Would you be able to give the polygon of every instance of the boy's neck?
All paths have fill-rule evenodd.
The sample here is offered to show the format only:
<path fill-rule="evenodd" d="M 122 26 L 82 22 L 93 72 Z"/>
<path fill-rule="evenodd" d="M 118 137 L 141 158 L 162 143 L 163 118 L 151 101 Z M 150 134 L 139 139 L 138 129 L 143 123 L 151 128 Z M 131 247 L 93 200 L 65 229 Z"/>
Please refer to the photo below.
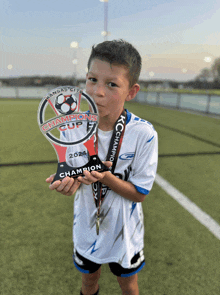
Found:
<path fill-rule="evenodd" d="M 99 123 L 98 128 L 102 130 L 103 131 L 110 131 L 114 129 L 115 124 L 117 121 L 121 113 L 122 112 L 119 112 L 113 116 L 100 117 L 99 119 Z"/>
<path fill-rule="evenodd" d="M 114 126 L 116 121 L 112 122 L 109 121 L 109 119 L 105 120 L 106 119 L 101 118 L 99 122 L 98 128 L 102 130 L 103 131 L 110 131 L 114 129 Z"/>

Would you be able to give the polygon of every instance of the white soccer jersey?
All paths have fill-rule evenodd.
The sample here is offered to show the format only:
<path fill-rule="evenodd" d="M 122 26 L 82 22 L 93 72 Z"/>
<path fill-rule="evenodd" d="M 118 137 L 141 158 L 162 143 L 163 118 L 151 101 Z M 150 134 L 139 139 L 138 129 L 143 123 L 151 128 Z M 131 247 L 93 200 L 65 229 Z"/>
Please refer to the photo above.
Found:
<path fill-rule="evenodd" d="M 144 248 L 144 227 L 142 205 L 127 199 L 108 189 L 107 193 L 101 206 L 99 236 L 96 232 L 96 215 L 97 211 L 93 196 L 92 186 L 82 184 L 76 193 L 74 203 L 74 213 L 73 238 L 74 248 L 84 257 L 98 264 L 103 264 L 113 262 L 119 263 L 123 268 L 130 268 L 133 256 Z M 154 129 L 151 123 L 141 119 L 127 110 L 127 119 L 125 131 L 116 167 L 114 173 L 117 177 L 130 182 L 135 185 L 137 191 L 147 195 L 152 188 L 156 173 L 158 158 L 158 140 L 157 133 Z M 108 150 L 110 141 L 113 131 L 106 131 L 98 130 L 98 155 L 101 160 L 106 160 Z M 87 149 L 82 145 L 68 148 L 67 154 L 67 158 L 78 161 L 78 160 L 85 165 Z M 71 137 L 71 133 L 69 130 L 67 134 L 63 133 L 62 139 L 65 140 L 65 136 Z"/>

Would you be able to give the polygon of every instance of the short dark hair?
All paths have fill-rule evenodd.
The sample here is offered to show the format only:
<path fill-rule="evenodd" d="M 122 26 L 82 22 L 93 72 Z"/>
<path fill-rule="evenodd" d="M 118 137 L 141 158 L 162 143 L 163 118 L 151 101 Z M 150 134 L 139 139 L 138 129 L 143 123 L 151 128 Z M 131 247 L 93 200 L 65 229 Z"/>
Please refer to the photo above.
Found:
<path fill-rule="evenodd" d="M 88 69 L 89 71 L 92 60 L 96 58 L 108 62 L 112 65 L 120 65 L 124 66 L 128 69 L 128 73 L 129 85 L 131 88 L 138 81 L 141 70 L 141 57 L 138 51 L 129 43 L 121 39 L 117 40 L 105 41 L 96 45 L 93 45 L 91 53 L 88 62 Z"/>

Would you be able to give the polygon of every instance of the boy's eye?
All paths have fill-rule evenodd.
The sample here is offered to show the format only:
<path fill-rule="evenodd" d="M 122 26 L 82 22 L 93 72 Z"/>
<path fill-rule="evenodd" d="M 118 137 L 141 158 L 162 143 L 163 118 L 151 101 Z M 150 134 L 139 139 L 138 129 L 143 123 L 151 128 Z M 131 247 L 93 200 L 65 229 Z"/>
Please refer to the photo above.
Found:
<path fill-rule="evenodd" d="M 111 82 L 108 84 L 110 87 L 117 87 L 117 85 L 115 83 Z"/>
<path fill-rule="evenodd" d="M 92 82 L 96 82 L 98 80 L 95 78 L 91 77 L 87 79 L 90 80 Z"/>

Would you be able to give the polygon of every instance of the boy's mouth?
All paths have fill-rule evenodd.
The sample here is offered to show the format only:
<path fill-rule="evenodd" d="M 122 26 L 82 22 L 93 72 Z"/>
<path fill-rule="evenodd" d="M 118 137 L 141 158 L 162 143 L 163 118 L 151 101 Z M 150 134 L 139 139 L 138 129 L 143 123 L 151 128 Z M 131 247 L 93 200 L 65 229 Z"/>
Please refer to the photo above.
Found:
<path fill-rule="evenodd" d="M 103 105 L 99 104 L 96 103 L 97 107 L 105 107 Z"/>

